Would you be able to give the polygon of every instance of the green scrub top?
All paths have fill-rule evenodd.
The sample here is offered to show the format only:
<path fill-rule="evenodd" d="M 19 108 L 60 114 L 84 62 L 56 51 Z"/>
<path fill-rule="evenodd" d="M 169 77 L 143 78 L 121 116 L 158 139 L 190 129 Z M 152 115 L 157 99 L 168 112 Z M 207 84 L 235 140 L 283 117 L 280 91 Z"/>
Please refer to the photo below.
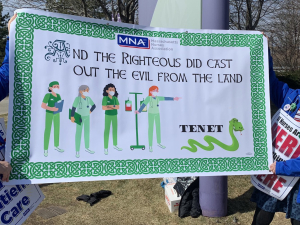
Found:
<path fill-rule="evenodd" d="M 158 114 L 159 112 L 159 106 L 158 106 L 160 101 L 164 101 L 165 99 L 165 97 L 158 96 L 154 99 L 153 97 L 149 96 L 147 97 L 146 98 L 143 103 L 144 103 L 146 106 L 149 102 L 148 113 L 153 114 Z"/>
<path fill-rule="evenodd" d="M 74 108 L 75 106 L 77 113 L 78 113 L 82 116 L 89 116 L 90 114 L 90 110 L 94 103 L 91 98 L 87 96 L 85 99 L 80 96 L 79 96 L 75 98 L 73 105 Z"/>
<path fill-rule="evenodd" d="M 46 105 L 50 107 L 55 107 L 55 103 L 61 100 L 61 96 L 59 94 L 55 94 L 58 96 L 56 97 L 51 94 L 53 93 L 48 93 L 44 96 L 43 103 L 44 103 L 48 104 Z M 53 113 L 53 111 L 47 110 L 46 111 L 46 112 Z"/>
<path fill-rule="evenodd" d="M 117 97 L 113 96 L 111 100 L 108 96 L 104 96 L 102 102 L 102 106 L 113 105 L 119 105 L 119 101 L 118 101 Z M 105 110 L 105 114 L 108 115 L 117 115 L 118 113 L 117 109 L 112 109 L 114 110 Z"/>

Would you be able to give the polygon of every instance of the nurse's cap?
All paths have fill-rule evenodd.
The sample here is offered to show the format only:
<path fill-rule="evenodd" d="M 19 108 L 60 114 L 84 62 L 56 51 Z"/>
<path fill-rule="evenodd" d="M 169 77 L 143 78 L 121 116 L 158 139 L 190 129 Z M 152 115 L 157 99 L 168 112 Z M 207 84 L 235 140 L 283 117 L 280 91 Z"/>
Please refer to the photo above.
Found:
<path fill-rule="evenodd" d="M 55 85 L 59 85 L 59 82 L 58 81 L 54 81 L 50 83 L 49 86 L 49 87 L 53 87 Z"/>

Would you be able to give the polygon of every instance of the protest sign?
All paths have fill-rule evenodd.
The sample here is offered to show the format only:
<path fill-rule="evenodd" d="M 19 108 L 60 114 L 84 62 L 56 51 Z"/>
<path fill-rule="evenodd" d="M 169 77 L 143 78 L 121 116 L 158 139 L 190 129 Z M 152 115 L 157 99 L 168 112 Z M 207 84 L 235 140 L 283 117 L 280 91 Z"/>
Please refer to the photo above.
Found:
<path fill-rule="evenodd" d="M 0 216 L 1 224 L 9 224 L 13 225 L 18 224 L 22 224 L 26 220 L 42 201 L 45 198 L 38 185 L 14 185 L 16 186 L 10 185 L 5 185 L 5 183 L 0 180 Z"/>
<path fill-rule="evenodd" d="M 300 141 L 299 137 L 300 133 L 300 126 L 299 122 L 297 122 L 281 109 L 279 109 L 272 119 L 272 135 L 273 157 L 274 161 L 285 161 L 292 158 L 296 158 L 300 156 Z M 280 200 L 283 200 L 291 190 L 296 183 L 300 177 L 296 177 L 282 176 L 273 174 L 269 175 L 265 175 L 255 175 L 251 176 L 251 181 L 254 186 L 261 191 L 266 193 Z"/>
<path fill-rule="evenodd" d="M 1 224 L 8 224 L 12 225 L 21 224 L 26 220 L 42 201 L 44 199 L 44 195 L 38 185 L 6 185 L 6 183 L 1 181 L 2 175 L 0 175 L 0 218 Z M 4 120 L 4 118 L 0 118 L 0 134 L 1 138 L 5 140 L 6 130 Z M 0 149 L 0 161 L 4 161 L 5 149 L 4 147 Z"/>
<path fill-rule="evenodd" d="M 27 182 L 37 183 L 160 177 L 170 176 L 259 174 L 268 173 L 268 164 L 272 162 L 269 111 L 268 62 L 267 41 L 260 32 L 195 30 L 153 28 L 33 10 L 26 9 L 18 11 L 18 16 L 10 34 L 10 99 L 8 135 L 8 145 L 12 152 L 6 152 L 14 168 L 11 178 L 13 183 Z"/>

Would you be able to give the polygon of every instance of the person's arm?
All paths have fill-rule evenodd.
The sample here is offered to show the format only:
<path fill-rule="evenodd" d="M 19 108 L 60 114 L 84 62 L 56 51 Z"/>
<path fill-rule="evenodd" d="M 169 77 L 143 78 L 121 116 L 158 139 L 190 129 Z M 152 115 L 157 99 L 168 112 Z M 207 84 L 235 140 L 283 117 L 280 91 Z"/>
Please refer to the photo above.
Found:
<path fill-rule="evenodd" d="M 7 97 L 9 93 L 9 40 L 8 38 L 6 42 L 5 53 L 5 57 L 0 68 L 0 101 Z M 17 16 L 17 14 L 16 14 L 9 20 L 8 25 L 8 32 L 9 34 L 11 24 Z"/>
<path fill-rule="evenodd" d="M 113 97 L 115 98 L 115 106 L 114 104 L 113 109 L 119 110 L 119 102 L 117 97 Z"/>
<path fill-rule="evenodd" d="M 90 110 L 90 114 L 91 113 L 95 110 L 96 106 L 95 104 L 90 97 L 88 97 L 91 104 L 90 105 L 92 106 Z"/>
<path fill-rule="evenodd" d="M 102 109 L 105 110 L 113 110 L 113 107 L 111 105 L 107 105 L 107 98 L 109 97 L 105 96 L 104 95 L 102 102 Z"/>
<path fill-rule="evenodd" d="M 75 123 L 73 122 L 75 122 L 75 118 L 74 117 L 76 109 L 78 105 L 79 99 L 80 98 L 76 97 L 73 103 L 71 113 L 71 122 Z"/>
<path fill-rule="evenodd" d="M 275 168 L 276 166 L 276 173 L 277 175 L 294 176 L 300 176 L 300 158 L 295 158 L 297 159 L 290 159 L 283 162 L 284 161 L 276 162 Z"/>
<path fill-rule="evenodd" d="M 295 91 L 293 89 L 289 88 L 287 84 L 283 82 L 278 80 L 275 73 L 273 69 L 273 60 L 270 51 L 270 49 L 268 49 L 269 55 L 269 74 L 270 92 L 270 97 L 272 102 L 279 108 L 281 107 L 283 103 L 286 96 L 293 91 Z"/>
<path fill-rule="evenodd" d="M 1 67 L 0 68 L 0 101 L 4 99 L 9 93 L 9 41 L 7 38 L 5 52 L 5 57 Z M 12 169 L 11 165 L 8 162 L 4 161 L 0 161 L 0 174 L 2 174 L 2 181 L 4 181 L 8 182 L 9 180 L 10 173 Z M 17 16 L 17 14 L 16 14 L 9 20 L 8 25 L 8 32 L 9 34 L 11 24 Z"/>
<path fill-rule="evenodd" d="M 72 107 L 71 114 L 71 118 L 74 117 L 76 109 L 76 107 Z"/>
<path fill-rule="evenodd" d="M 150 98 L 152 97 L 149 96 L 147 97 L 146 98 L 143 102 L 144 103 L 140 106 L 139 110 L 136 111 L 136 113 L 141 113 L 146 106 L 150 101 Z"/>
<path fill-rule="evenodd" d="M 163 97 L 159 96 L 158 99 L 160 101 L 174 101 L 174 98 L 172 97 Z"/>
<path fill-rule="evenodd" d="M 8 96 L 9 92 L 9 41 L 7 38 L 5 52 L 5 57 L 0 68 L 0 101 L 4 99 L 4 98 Z"/>
<path fill-rule="evenodd" d="M 2 177 L 2 181 L 4 181 L 8 182 L 9 180 L 10 173 L 12 169 L 11 165 L 8 162 L 4 161 L 0 161 L 0 174 L 4 175 Z"/>
<path fill-rule="evenodd" d="M 114 110 L 114 109 L 118 110 L 119 108 L 119 102 L 117 98 L 118 97 L 113 97 L 113 98 L 115 102 L 115 104 L 113 105 L 108 105 L 105 107 L 109 109 L 106 110 Z"/>
<path fill-rule="evenodd" d="M 41 107 L 46 110 L 53 111 L 53 112 L 58 111 L 58 108 L 54 107 L 51 107 L 47 106 L 47 104 L 48 100 L 49 102 L 50 94 L 46 94 L 43 100 Z"/>

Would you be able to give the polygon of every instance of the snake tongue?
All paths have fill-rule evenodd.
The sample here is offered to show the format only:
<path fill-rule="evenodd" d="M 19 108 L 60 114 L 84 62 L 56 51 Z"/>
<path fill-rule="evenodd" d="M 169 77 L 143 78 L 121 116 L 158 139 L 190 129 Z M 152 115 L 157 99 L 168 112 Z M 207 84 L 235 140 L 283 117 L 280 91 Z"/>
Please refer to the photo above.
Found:
<path fill-rule="evenodd" d="M 242 134 L 242 132 L 240 131 L 241 136 Z"/>

